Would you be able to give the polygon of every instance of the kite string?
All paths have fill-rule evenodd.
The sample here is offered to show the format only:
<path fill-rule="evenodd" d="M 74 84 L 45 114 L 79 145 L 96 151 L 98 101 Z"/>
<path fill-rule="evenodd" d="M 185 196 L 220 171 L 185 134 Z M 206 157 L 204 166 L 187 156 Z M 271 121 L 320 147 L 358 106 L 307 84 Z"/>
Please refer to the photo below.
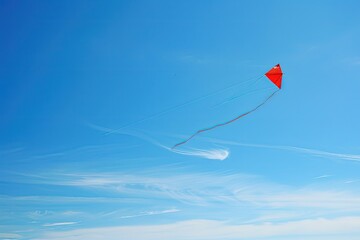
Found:
<path fill-rule="evenodd" d="M 162 111 L 149 116 L 143 118 L 131 123 L 127 124 L 124 125 L 105 134 L 106 135 L 112 134 L 125 128 L 132 126 L 136 124 L 141 123 L 146 121 L 163 115 L 169 112 L 183 107 L 188 105 L 202 100 L 211 96 L 216 95 L 220 93 L 235 87 L 238 86 L 242 85 L 255 80 L 256 81 L 250 85 L 252 85 L 259 81 L 260 79 L 264 77 L 264 75 L 259 75 L 261 76 L 250 78 L 250 79 L 243 82 L 238 82 L 233 84 L 229 86 L 215 91 L 205 95 L 196 98 L 188 101 L 184 103 L 171 107 Z"/>
<path fill-rule="evenodd" d="M 264 90 L 262 89 L 254 89 L 254 90 L 246 92 L 242 94 L 235 96 L 231 97 L 231 98 L 224 101 L 220 103 L 219 103 L 212 107 L 213 108 L 214 108 L 227 103 L 232 101 L 236 99 L 251 93 L 256 92 L 260 90 Z M 261 76 L 255 79 L 255 81 L 249 84 L 248 87 L 251 87 L 255 85 L 255 84 L 261 80 L 264 75 L 261 75 Z M 250 81 L 246 81 L 245 83 L 244 81 L 244 84 L 248 82 Z M 265 89 L 267 89 L 266 87 Z"/>
<path fill-rule="evenodd" d="M 274 92 L 268 97 L 260 104 L 251 110 L 247 112 L 240 115 L 233 119 L 223 123 L 217 124 L 211 127 L 199 130 L 193 134 L 185 140 L 179 143 L 175 144 L 172 148 L 173 149 L 185 144 L 193 138 L 199 134 L 205 132 L 212 130 L 219 127 L 224 126 L 236 121 L 241 118 L 257 110 L 258 109 L 271 99 L 280 89 L 279 89 Z"/>

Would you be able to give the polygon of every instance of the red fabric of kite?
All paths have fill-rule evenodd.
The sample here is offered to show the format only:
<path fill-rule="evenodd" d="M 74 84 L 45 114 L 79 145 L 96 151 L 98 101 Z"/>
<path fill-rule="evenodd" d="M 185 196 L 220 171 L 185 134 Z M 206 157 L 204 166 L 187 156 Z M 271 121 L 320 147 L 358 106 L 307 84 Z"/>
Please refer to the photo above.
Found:
<path fill-rule="evenodd" d="M 281 89 L 282 77 L 283 74 L 281 69 L 280 64 L 278 64 L 275 66 L 266 73 L 265 76 L 269 78 L 269 80 L 273 82 L 279 89 Z"/>

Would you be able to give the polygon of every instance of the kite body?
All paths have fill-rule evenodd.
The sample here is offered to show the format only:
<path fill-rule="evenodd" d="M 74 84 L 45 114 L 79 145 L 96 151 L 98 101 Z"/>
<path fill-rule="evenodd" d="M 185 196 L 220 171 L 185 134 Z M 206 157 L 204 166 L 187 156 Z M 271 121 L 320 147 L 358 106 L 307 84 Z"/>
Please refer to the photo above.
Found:
<path fill-rule="evenodd" d="M 282 76 L 283 74 L 281 69 L 280 64 L 277 64 L 264 75 L 271 81 L 280 89 L 281 89 L 282 80 Z"/>

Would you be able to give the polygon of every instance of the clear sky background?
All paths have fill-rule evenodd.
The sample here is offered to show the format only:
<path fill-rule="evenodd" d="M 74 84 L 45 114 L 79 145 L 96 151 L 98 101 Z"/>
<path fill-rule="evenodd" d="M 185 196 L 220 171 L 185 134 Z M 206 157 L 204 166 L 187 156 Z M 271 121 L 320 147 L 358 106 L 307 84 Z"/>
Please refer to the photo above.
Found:
<path fill-rule="evenodd" d="M 132 240 L 251 240 L 256 239 L 279 240 L 356 240 L 360 238 L 360 109 L 360 18 L 358 1 L 55 1 L 0 1 L 0 239 L 77 240 L 121 239 Z M 170 148 L 199 129 L 230 120 L 256 106 L 276 89 L 265 77 L 254 81 L 277 63 L 281 64 L 284 73 L 282 89 L 260 109 L 232 124 L 201 135 L 175 151 Z"/>

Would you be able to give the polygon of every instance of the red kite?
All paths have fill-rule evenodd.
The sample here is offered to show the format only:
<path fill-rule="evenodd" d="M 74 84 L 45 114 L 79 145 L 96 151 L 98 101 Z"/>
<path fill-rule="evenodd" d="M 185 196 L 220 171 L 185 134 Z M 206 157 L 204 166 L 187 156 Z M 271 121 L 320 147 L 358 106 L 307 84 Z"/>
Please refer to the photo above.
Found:
<path fill-rule="evenodd" d="M 273 82 L 279 89 L 281 89 L 282 77 L 283 74 L 281 69 L 280 64 L 278 64 L 275 66 L 266 73 L 265 76 L 269 78 L 269 80 Z"/>
<path fill-rule="evenodd" d="M 209 131 L 219 127 L 224 126 L 236 121 L 241 118 L 257 110 L 258 109 L 268 101 L 273 96 L 281 89 L 282 80 L 282 76 L 283 74 L 281 69 L 280 64 L 277 64 L 266 73 L 265 74 L 265 75 L 273 84 L 277 86 L 278 89 L 274 92 L 261 103 L 251 110 L 240 115 L 233 119 L 226 122 L 217 124 L 211 127 L 199 130 L 193 134 L 185 140 L 181 142 L 176 144 L 172 147 L 173 149 L 184 144 L 185 144 L 197 135 L 201 133 Z"/>

